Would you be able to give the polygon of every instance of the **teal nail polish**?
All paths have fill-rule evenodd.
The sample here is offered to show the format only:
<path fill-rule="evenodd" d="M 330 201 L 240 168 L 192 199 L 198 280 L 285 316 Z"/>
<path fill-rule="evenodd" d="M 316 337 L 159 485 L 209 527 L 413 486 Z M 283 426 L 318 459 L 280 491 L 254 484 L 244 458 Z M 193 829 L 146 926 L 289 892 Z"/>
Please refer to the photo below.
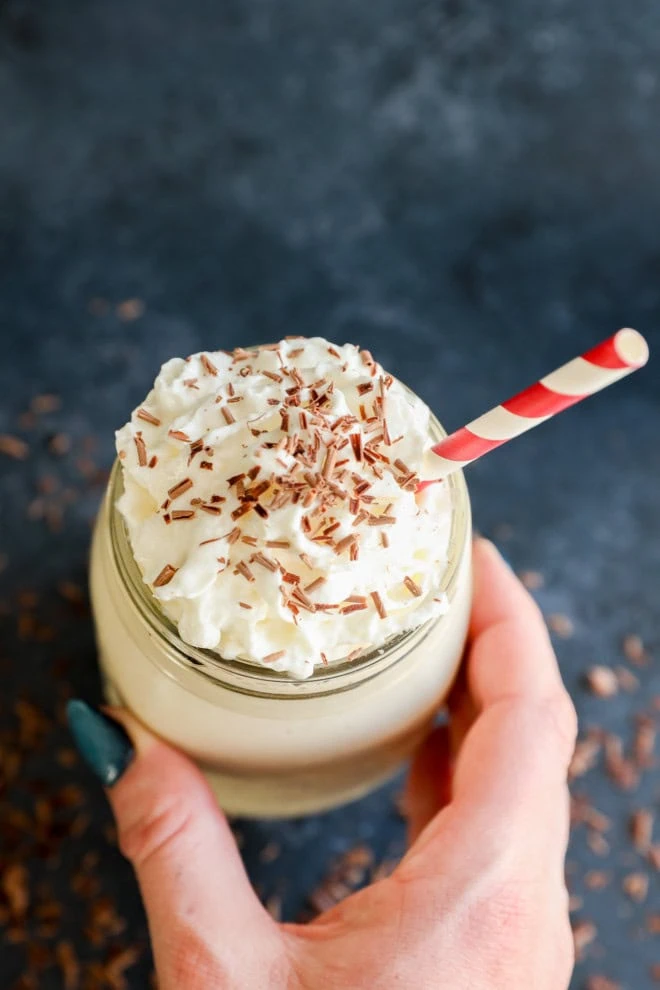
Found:
<path fill-rule="evenodd" d="M 67 717 L 70 730 L 80 754 L 105 787 L 110 787 L 118 781 L 133 758 L 134 750 L 129 738 L 123 727 L 110 718 L 99 712 L 82 700 L 74 699 L 67 702 Z"/>

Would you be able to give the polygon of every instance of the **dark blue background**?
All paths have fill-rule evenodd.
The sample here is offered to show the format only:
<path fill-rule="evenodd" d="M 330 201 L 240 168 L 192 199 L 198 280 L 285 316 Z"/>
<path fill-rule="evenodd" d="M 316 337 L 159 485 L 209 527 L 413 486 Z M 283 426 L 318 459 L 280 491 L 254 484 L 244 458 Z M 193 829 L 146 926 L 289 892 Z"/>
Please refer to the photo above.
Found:
<path fill-rule="evenodd" d="M 305 333 L 358 342 L 423 396 L 451 430 L 618 328 L 634 325 L 660 345 L 660 6 L 656 1 L 478 0 L 386 0 L 360 5 L 348 0 L 186 0 L 48 0 L 0 0 L 0 430 L 25 437 L 33 452 L 26 463 L 0 459 L 0 553 L 5 554 L 1 709 L 7 746 L 16 730 L 15 697 L 31 697 L 50 716 L 68 690 L 99 698 L 90 623 L 54 592 L 63 579 L 83 584 L 90 522 L 101 488 L 93 467 L 110 465 L 113 431 L 145 393 L 160 363 L 169 356 Z M 575 635 L 556 643 L 564 673 L 585 727 L 596 722 L 629 738 L 634 716 L 660 692 L 660 678 L 653 663 L 640 672 L 641 689 L 605 702 L 587 695 L 581 678 L 591 663 L 620 664 L 622 636 L 636 631 L 657 654 L 660 571 L 660 362 L 473 466 L 468 475 L 478 528 L 495 538 L 516 568 L 542 570 L 546 585 L 536 594 L 545 612 L 569 615 Z M 642 865 L 626 840 L 628 813 L 641 805 L 658 808 L 659 775 L 648 771 L 636 793 L 622 794 L 597 769 L 575 785 L 612 819 L 610 856 L 596 857 L 577 829 L 569 854 L 572 886 L 585 900 L 574 918 L 594 920 L 599 934 L 576 973 L 574 987 L 600 972 L 636 990 L 651 986 L 649 966 L 660 961 L 659 939 L 645 933 L 645 915 L 659 907 L 660 882 L 653 875 L 646 903 L 636 906 L 621 893 L 621 876 Z M 345 810 L 291 824 L 241 826 L 252 876 L 267 896 L 282 895 L 287 917 L 297 916 L 334 856 L 360 840 L 373 844 L 379 858 L 400 853 L 404 836 L 388 790 Z M 5 796 L 16 805 L 75 779 L 86 788 L 91 819 L 81 840 L 66 839 L 49 865 L 31 845 L 4 837 L 1 862 L 28 857 L 33 882 L 52 881 L 66 905 L 61 931 L 87 960 L 104 957 L 79 930 L 85 903 L 68 889 L 68 874 L 86 850 L 100 850 L 102 887 L 129 921 L 130 936 L 144 943 L 145 931 L 131 874 L 103 835 L 110 815 L 87 771 L 61 767 L 52 753 L 68 745 L 65 729 L 54 723 L 45 750 L 27 757 Z M 76 493 L 60 533 L 25 515 L 44 474 Z M 51 642 L 15 628 L 17 594 L 28 587 L 40 596 L 33 610 L 56 631 Z M 18 425 L 34 394 L 60 394 L 61 411 Z M 23 947 L 0 947 L 1 985 L 11 986 L 23 967 Z M 48 437 L 58 429 L 74 437 L 75 450 L 59 460 L 47 451 Z M 583 893 L 581 876 L 595 867 L 613 874 L 607 890 Z M 137 296 L 145 313 L 133 321 L 116 305 Z M 282 851 L 272 864 L 260 862 L 259 851 L 274 838 Z M 147 957 L 131 971 L 130 988 L 146 986 Z M 39 988 L 59 987 L 54 969 L 41 974 Z"/>

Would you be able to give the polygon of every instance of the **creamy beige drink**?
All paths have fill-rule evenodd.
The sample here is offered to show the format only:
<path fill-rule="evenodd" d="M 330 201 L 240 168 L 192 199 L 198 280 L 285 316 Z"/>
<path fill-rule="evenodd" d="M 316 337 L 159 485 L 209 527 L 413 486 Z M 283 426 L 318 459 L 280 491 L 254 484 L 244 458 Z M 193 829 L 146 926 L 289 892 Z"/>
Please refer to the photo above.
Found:
<path fill-rule="evenodd" d="M 118 461 L 96 529 L 92 557 L 92 592 L 100 654 L 109 694 L 130 707 L 147 725 L 201 762 L 227 811 L 248 814 L 293 814 L 325 808 L 360 794 L 393 772 L 426 730 L 453 677 L 464 643 L 470 600 L 469 504 L 461 475 L 417 493 L 418 482 L 428 474 L 426 451 L 441 433 L 424 404 L 359 348 L 333 345 L 320 338 L 294 338 L 254 350 L 204 353 L 166 363 L 145 401 L 117 435 Z"/>

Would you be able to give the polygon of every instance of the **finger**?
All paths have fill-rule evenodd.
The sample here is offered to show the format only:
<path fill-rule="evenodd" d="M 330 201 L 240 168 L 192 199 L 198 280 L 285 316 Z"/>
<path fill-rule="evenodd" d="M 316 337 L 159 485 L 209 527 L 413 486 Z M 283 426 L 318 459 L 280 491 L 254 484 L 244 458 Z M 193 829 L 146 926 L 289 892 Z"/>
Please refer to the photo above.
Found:
<path fill-rule="evenodd" d="M 542 856 L 549 855 L 557 865 L 563 861 L 568 830 L 567 769 L 574 745 L 576 727 L 574 709 L 564 688 L 542 616 L 534 602 L 490 543 L 479 539 L 474 549 L 475 591 L 467 669 L 469 689 L 479 713 L 465 739 L 455 768 L 451 816 L 464 841 L 473 849 L 512 852 L 540 865 Z M 426 833 L 423 842 L 432 843 L 435 835 Z"/>
<path fill-rule="evenodd" d="M 564 691 L 563 683 L 544 619 L 533 599 L 490 541 L 481 538 L 474 544 L 474 597 L 470 622 L 467 672 L 469 689 L 478 705 L 490 704 L 505 696 L 518 695 L 525 697 L 551 696 Z"/>
<path fill-rule="evenodd" d="M 121 709 L 107 709 L 109 732 L 119 733 L 117 722 L 126 730 L 134 749 L 133 759 L 123 761 L 119 774 L 113 772 L 104 782 L 111 785 L 107 793 L 117 822 L 120 848 L 135 868 L 149 922 L 158 972 L 165 988 L 191 985 L 185 981 L 194 975 L 198 985 L 215 985 L 219 954 L 230 967 L 244 965 L 249 969 L 253 953 L 246 944 L 245 930 L 252 932 L 257 940 L 268 937 L 273 923 L 260 904 L 247 879 L 232 833 L 200 770 L 183 755 L 149 733 L 134 717 Z M 91 719 L 105 719 L 89 708 Z"/>
<path fill-rule="evenodd" d="M 451 759 L 449 730 L 447 726 L 437 726 L 424 741 L 414 757 L 407 780 L 404 795 L 404 812 L 407 822 L 409 844 L 412 844 L 438 811 L 448 803 L 451 797 Z"/>
<path fill-rule="evenodd" d="M 152 735 L 127 712 L 114 710 L 112 714 L 128 731 L 136 750 L 136 757 L 125 774 L 108 794 L 117 822 L 120 847 L 135 868 L 154 936 L 168 951 L 181 922 L 201 933 L 206 931 L 215 943 L 218 931 L 223 933 L 222 942 L 232 944 L 250 926 L 262 927 L 268 919 L 248 881 L 233 835 L 203 776 L 197 767 L 180 753 Z"/>
<path fill-rule="evenodd" d="M 462 663 L 446 702 L 450 717 L 447 725 L 439 726 L 428 736 L 414 757 L 404 790 L 403 811 L 408 827 L 408 846 L 412 845 L 434 816 L 451 801 L 453 767 L 463 742 L 477 715 L 477 710 L 468 690 L 467 683 L 466 665 Z"/>
<path fill-rule="evenodd" d="M 469 691 L 480 714 L 467 736 L 455 770 L 454 793 L 457 804 L 464 804 L 489 834 L 515 835 L 523 848 L 537 849 L 549 842 L 563 858 L 568 826 L 566 782 L 568 764 L 574 747 L 576 728 L 575 711 L 565 689 L 543 617 L 535 603 L 490 542 L 479 539 L 474 548 L 475 585 L 467 669 Z"/>
<path fill-rule="evenodd" d="M 468 689 L 467 680 L 467 664 L 463 663 L 450 692 L 447 702 L 450 715 L 449 728 L 452 759 L 455 761 L 465 738 L 475 720 L 478 713 L 476 707 Z"/>
<path fill-rule="evenodd" d="M 446 701 L 450 716 L 448 724 L 436 727 L 425 740 L 414 757 L 404 790 L 403 812 L 407 821 L 408 844 L 412 845 L 424 829 L 440 810 L 450 802 L 452 794 L 452 783 L 453 765 L 464 739 L 476 716 L 476 709 L 467 689 L 466 666 L 462 664 Z"/>

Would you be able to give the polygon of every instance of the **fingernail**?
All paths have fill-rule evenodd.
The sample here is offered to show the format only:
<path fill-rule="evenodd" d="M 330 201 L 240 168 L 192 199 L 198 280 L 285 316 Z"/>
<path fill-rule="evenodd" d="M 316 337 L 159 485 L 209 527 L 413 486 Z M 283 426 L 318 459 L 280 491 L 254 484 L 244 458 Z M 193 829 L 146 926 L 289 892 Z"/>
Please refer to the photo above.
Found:
<path fill-rule="evenodd" d="M 67 704 L 67 718 L 70 730 L 80 754 L 105 787 L 111 787 L 119 780 L 133 758 L 134 750 L 127 733 L 118 723 L 95 709 L 80 699 L 72 699 Z"/>

